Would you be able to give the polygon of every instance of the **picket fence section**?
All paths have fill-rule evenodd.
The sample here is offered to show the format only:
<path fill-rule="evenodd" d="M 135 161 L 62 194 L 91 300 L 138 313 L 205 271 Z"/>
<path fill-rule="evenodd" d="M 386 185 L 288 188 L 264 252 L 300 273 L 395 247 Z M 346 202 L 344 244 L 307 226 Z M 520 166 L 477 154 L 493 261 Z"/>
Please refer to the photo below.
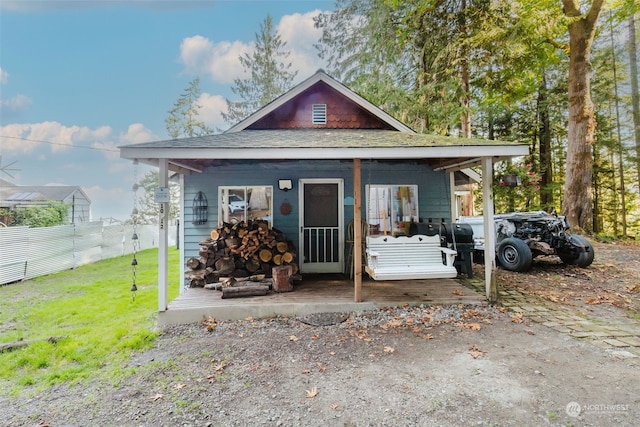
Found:
<path fill-rule="evenodd" d="M 104 225 L 99 221 L 71 225 L 35 228 L 23 227 L 0 227 L 0 285 L 19 281 L 58 272 L 105 259 L 131 254 L 134 249 L 132 237 L 134 233 L 133 225 Z M 135 250 L 143 250 L 159 246 L 158 225 L 138 225 L 135 230 L 138 237 L 138 245 Z M 176 227 L 169 226 L 169 245 L 176 245 Z"/>

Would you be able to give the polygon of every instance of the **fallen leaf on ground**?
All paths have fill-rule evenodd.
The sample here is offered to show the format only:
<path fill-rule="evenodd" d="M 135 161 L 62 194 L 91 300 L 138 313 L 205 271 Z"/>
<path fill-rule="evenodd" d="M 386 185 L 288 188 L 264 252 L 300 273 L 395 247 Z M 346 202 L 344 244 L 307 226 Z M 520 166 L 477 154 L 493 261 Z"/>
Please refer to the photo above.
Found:
<path fill-rule="evenodd" d="M 213 368 L 216 373 L 222 373 L 227 365 L 227 363 L 223 361 L 213 367 Z"/>
<path fill-rule="evenodd" d="M 200 323 L 200 325 L 204 327 L 207 332 L 211 332 L 213 330 L 217 327 L 217 322 L 215 318 L 211 316 L 206 317 L 208 318 L 203 319 Z"/>
<path fill-rule="evenodd" d="M 456 322 L 454 325 L 457 327 L 469 329 L 476 331 L 480 330 L 481 328 L 480 324 L 476 323 L 470 323 L 460 322 Z"/>
<path fill-rule="evenodd" d="M 317 388 L 315 387 L 314 387 L 310 390 L 306 390 L 306 397 L 309 398 L 313 398 L 317 396 L 318 394 L 319 393 Z"/>
<path fill-rule="evenodd" d="M 465 294 L 460 290 L 458 289 L 455 289 L 452 293 L 455 295 L 462 296 Z"/>
<path fill-rule="evenodd" d="M 394 348 L 389 346 L 385 346 L 384 348 L 384 352 L 388 353 L 392 353 L 396 350 Z"/>
<path fill-rule="evenodd" d="M 511 314 L 511 318 L 512 322 L 517 323 L 522 323 L 523 321 L 523 317 L 521 313 L 516 313 L 512 315 Z"/>
<path fill-rule="evenodd" d="M 474 345 L 469 348 L 469 354 L 475 359 L 484 355 L 486 353 L 482 351 L 475 345 Z"/>
<path fill-rule="evenodd" d="M 635 284 L 637 285 L 629 285 L 624 287 L 626 291 L 630 293 L 635 292 L 640 292 L 640 284 Z"/>
<path fill-rule="evenodd" d="M 151 398 L 152 401 L 156 401 L 163 397 L 163 394 L 158 393 L 152 397 Z"/>
<path fill-rule="evenodd" d="M 179 390 L 187 386 L 185 385 L 187 384 L 180 383 L 174 385 L 174 389 Z"/>
<path fill-rule="evenodd" d="M 290 337 L 289 335 L 289 340 L 294 342 L 297 341 L 298 341 L 298 339 L 295 335 L 291 335 Z"/>
<path fill-rule="evenodd" d="M 311 337 L 311 339 L 316 340 L 320 337 L 318 335 L 314 333 Z"/>

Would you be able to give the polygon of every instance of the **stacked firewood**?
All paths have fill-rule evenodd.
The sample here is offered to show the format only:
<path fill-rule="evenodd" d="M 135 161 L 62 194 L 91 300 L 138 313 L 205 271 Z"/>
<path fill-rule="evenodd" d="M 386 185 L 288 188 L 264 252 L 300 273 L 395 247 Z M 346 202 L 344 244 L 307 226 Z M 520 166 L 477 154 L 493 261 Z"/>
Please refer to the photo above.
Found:
<path fill-rule="evenodd" d="M 209 238 L 199 242 L 200 247 L 199 256 L 189 258 L 186 263 L 189 270 L 184 273 L 190 287 L 203 287 L 207 284 L 219 282 L 221 278 L 243 278 L 260 275 L 271 276 L 273 266 L 291 265 L 293 275 L 297 274 L 299 268 L 295 262 L 296 250 L 292 242 L 288 240 L 282 232 L 274 228 L 269 228 L 267 223 L 263 221 L 250 221 L 233 224 L 224 223 L 222 227 L 212 230 Z"/>

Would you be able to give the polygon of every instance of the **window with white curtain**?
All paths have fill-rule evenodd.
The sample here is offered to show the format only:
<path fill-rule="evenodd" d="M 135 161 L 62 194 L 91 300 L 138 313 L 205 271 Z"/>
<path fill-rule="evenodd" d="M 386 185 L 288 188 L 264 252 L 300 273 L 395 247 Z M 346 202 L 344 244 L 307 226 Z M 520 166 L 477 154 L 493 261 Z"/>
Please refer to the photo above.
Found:
<path fill-rule="evenodd" d="M 369 225 L 369 231 L 371 235 L 391 235 L 395 236 L 408 234 L 410 223 L 419 221 L 418 202 L 418 185 L 367 185 L 366 190 L 367 202 L 367 221 Z"/>

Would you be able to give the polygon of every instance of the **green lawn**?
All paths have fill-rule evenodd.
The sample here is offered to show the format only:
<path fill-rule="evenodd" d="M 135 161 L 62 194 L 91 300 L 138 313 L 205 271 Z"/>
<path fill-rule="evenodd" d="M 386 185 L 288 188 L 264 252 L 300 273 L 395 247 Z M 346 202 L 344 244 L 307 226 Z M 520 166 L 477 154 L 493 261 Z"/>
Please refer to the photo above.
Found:
<path fill-rule="evenodd" d="M 154 330 L 158 303 L 157 280 L 158 249 L 151 249 L 137 253 L 136 282 L 138 290 L 134 300 L 131 290 L 133 280 L 132 255 L 110 259 L 64 272 L 9 285 L 0 286 L 0 344 L 25 340 L 33 343 L 26 347 L 0 353 L 0 389 L 18 395 L 25 386 L 34 386 L 38 389 L 62 382 L 76 383 L 92 378 L 111 378 L 115 383 L 128 373 L 125 365 L 133 352 L 151 347 L 158 333 Z M 179 250 L 169 248 L 169 299 L 173 299 L 179 292 Z M 50 337 L 63 337 L 55 343 L 45 341 Z"/>

